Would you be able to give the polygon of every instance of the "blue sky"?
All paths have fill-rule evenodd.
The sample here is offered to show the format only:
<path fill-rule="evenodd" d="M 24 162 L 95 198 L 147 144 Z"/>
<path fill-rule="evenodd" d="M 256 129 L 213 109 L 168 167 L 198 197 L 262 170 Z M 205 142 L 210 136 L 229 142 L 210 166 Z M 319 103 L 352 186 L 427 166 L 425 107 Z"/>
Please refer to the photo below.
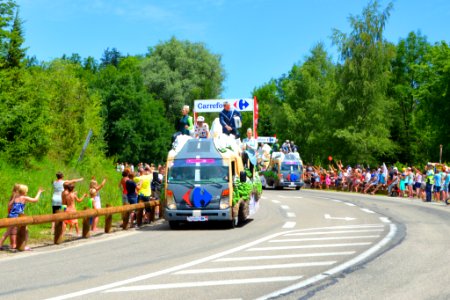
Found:
<path fill-rule="evenodd" d="M 222 98 L 233 98 L 250 97 L 253 89 L 289 71 L 293 64 L 300 62 L 308 55 L 311 48 L 322 41 L 333 58 L 337 60 L 336 49 L 332 46 L 330 36 L 334 27 L 346 33 L 350 31 L 348 16 L 360 14 L 369 1 L 346 0 L 160 0 L 17 0 L 24 23 L 27 54 L 45 61 L 60 57 L 64 54 L 78 53 L 83 57 L 92 56 L 99 60 L 105 49 L 114 47 L 124 54 L 145 54 L 148 48 L 174 36 L 178 39 L 204 43 L 211 52 L 222 55 L 222 63 L 226 73 Z M 405 38 L 410 31 L 421 31 L 432 44 L 442 40 L 450 42 L 450 0 L 397 0 L 386 28 L 385 39 L 395 43 L 401 38 Z M 380 1 L 383 8 L 388 1 Z"/>

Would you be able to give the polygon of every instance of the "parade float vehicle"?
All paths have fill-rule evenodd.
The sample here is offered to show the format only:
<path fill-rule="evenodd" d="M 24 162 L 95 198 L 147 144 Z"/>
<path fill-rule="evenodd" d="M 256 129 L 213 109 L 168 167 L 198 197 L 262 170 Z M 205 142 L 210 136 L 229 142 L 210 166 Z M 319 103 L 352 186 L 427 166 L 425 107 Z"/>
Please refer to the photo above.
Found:
<path fill-rule="evenodd" d="M 265 171 L 260 173 L 262 185 L 265 188 L 272 188 L 281 189 L 285 187 L 296 188 L 294 189 L 298 190 L 304 185 L 303 176 L 303 164 L 299 154 L 297 153 L 291 153 L 285 154 L 281 152 L 274 152 L 271 156 L 270 161 Z"/>
<path fill-rule="evenodd" d="M 210 138 L 204 139 L 196 139 L 186 136 L 179 136 L 175 142 L 173 148 L 168 154 L 167 163 L 167 175 L 165 179 L 165 217 L 172 229 L 178 228 L 181 223 L 220 221 L 226 222 L 232 228 L 243 223 L 248 217 L 255 213 L 258 207 L 262 188 L 259 176 L 251 176 L 244 168 L 241 156 L 239 142 L 232 137 L 217 132 Z"/>

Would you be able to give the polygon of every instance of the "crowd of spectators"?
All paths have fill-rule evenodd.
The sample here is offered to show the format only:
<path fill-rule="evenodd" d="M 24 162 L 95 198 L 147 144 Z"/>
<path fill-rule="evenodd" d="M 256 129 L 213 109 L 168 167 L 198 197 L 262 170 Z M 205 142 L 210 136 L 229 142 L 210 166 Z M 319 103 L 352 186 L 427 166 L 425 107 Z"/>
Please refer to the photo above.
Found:
<path fill-rule="evenodd" d="M 432 163 L 427 164 L 423 169 L 414 167 L 406 167 L 399 169 L 393 165 L 388 167 L 384 164 L 376 167 L 370 168 L 369 166 L 357 165 L 353 166 L 347 165 L 345 168 L 342 162 L 337 162 L 335 167 L 331 165 L 326 169 L 319 166 L 307 165 L 304 169 L 304 181 L 310 188 L 321 189 L 333 189 L 373 195 L 379 192 L 383 192 L 392 197 L 411 198 L 417 198 L 427 202 L 435 201 L 448 203 L 448 194 L 450 178 L 450 168 L 444 164 Z"/>

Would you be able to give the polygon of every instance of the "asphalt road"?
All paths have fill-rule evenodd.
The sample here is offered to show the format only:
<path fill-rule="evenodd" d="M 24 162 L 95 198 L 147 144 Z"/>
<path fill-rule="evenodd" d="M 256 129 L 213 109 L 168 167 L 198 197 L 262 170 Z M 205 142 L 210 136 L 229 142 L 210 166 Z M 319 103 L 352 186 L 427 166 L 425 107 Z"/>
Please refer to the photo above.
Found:
<path fill-rule="evenodd" d="M 285 191 L 264 191 L 259 212 L 241 228 L 228 229 L 218 224 L 209 223 L 193 224 L 172 232 L 164 221 L 138 229 L 106 235 L 57 246 L 36 248 L 30 252 L 0 256 L 0 299 L 124 299 L 272 299 L 450 299 L 450 288 L 447 282 L 450 263 L 449 207 L 405 199 L 367 196 L 332 192 L 283 190 Z"/>

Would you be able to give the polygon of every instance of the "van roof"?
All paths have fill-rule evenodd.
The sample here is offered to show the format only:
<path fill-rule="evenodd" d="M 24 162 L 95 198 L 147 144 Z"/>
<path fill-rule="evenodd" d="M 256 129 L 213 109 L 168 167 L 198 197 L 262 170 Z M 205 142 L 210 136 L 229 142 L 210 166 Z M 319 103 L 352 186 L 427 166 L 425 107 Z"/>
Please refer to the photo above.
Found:
<path fill-rule="evenodd" d="M 180 151 L 175 157 L 175 159 L 201 158 L 216 158 L 221 159 L 222 157 L 216 148 L 214 144 L 214 139 L 189 139 Z"/>

